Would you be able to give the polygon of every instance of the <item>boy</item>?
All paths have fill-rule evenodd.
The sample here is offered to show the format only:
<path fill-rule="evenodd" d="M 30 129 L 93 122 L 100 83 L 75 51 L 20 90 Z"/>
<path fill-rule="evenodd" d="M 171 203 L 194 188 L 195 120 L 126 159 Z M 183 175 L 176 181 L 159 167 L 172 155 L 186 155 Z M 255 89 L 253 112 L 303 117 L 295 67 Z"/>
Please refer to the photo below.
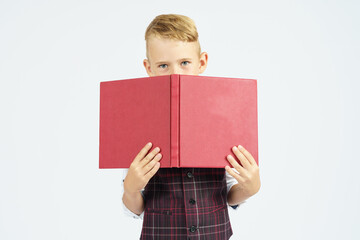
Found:
<path fill-rule="evenodd" d="M 235 171 L 228 165 L 225 169 L 197 168 L 160 168 L 161 153 L 159 146 L 149 152 L 152 146 L 150 142 L 141 149 L 130 166 L 124 179 L 123 206 L 125 210 L 136 218 L 144 218 L 141 239 L 229 239 L 232 234 L 232 230 L 228 215 L 227 204 L 235 208 L 248 198 L 257 193 L 260 187 L 259 169 L 253 157 L 247 150 L 240 146 L 234 146 L 233 151 L 237 160 L 230 155 L 226 157 Z M 170 14 L 157 16 L 150 24 L 145 32 L 146 48 L 146 58 L 143 63 L 148 75 L 153 76 L 175 74 L 197 75 L 203 73 L 207 66 L 208 56 L 206 52 L 201 52 L 197 30 L 194 23 L 190 18 L 180 15 Z"/>

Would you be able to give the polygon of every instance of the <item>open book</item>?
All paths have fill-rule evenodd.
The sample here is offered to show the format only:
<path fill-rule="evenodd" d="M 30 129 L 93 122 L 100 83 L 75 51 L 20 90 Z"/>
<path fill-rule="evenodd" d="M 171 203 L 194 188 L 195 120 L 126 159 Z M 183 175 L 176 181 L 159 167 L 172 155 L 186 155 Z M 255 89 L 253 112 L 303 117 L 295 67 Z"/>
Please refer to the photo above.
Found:
<path fill-rule="evenodd" d="M 149 142 L 153 144 L 151 150 L 158 146 L 162 155 L 160 162 L 162 168 L 179 167 L 222 168 L 227 165 L 231 166 L 225 157 L 230 154 L 237 159 L 231 148 L 240 144 L 247 149 L 258 163 L 258 134 L 257 111 L 257 81 L 253 79 L 230 78 L 173 74 L 169 75 L 100 82 L 100 125 L 99 168 L 128 168 L 133 160 L 142 148 Z"/>

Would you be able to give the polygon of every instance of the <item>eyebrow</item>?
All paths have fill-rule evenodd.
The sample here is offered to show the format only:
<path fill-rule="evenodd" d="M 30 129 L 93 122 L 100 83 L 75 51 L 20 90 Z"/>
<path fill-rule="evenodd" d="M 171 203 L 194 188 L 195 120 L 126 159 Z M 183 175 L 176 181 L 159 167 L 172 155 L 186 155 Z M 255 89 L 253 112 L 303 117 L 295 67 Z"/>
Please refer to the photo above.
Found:
<path fill-rule="evenodd" d="M 191 58 L 184 58 L 177 60 L 180 62 L 186 61 L 190 61 L 193 59 Z M 169 62 L 165 61 L 161 61 L 154 63 L 157 65 L 162 64 L 166 64 Z"/>
<path fill-rule="evenodd" d="M 168 62 L 162 61 L 154 63 L 157 65 L 160 64 L 166 64 Z"/>

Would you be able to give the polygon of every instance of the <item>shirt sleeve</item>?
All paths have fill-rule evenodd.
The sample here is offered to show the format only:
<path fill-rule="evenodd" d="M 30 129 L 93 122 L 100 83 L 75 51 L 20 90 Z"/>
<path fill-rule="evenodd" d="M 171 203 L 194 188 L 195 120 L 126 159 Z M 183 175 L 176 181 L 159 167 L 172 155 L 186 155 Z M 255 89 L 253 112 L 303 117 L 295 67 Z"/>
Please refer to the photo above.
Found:
<path fill-rule="evenodd" d="M 237 184 L 237 180 L 232 176 L 225 170 L 226 175 L 227 187 L 227 193 L 228 193 L 233 185 Z M 244 201 L 239 204 L 235 205 L 229 205 L 231 208 L 235 210 L 238 209 L 239 205 L 240 205 L 246 202 L 247 201 Z"/>
<path fill-rule="evenodd" d="M 129 169 L 122 169 L 123 173 L 121 183 L 121 203 L 123 211 L 123 212 L 126 216 L 131 217 L 135 219 L 143 219 L 144 213 L 144 211 L 139 215 L 136 214 L 131 211 L 127 208 L 123 202 L 122 198 L 124 191 L 124 180 L 127 174 L 128 170 Z M 144 199 L 144 195 L 143 193 L 144 189 L 140 191 Z"/>

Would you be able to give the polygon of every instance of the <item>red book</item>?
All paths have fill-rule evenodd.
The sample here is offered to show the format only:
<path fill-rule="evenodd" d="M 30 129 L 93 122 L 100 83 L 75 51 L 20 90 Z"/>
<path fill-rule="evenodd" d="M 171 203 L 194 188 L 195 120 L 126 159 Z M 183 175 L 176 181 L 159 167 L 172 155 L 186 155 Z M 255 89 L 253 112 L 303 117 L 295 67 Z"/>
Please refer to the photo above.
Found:
<path fill-rule="evenodd" d="M 142 148 L 149 142 L 153 144 L 151 150 L 158 146 L 162 155 L 160 166 L 164 168 L 177 167 L 222 168 L 229 164 L 225 157 L 230 154 L 237 159 L 231 148 L 240 144 L 247 149 L 258 163 L 258 135 L 257 112 L 257 81 L 253 79 L 230 78 L 173 74 L 169 75 L 100 82 L 100 131 L 99 168 L 128 168 L 133 160 Z"/>

